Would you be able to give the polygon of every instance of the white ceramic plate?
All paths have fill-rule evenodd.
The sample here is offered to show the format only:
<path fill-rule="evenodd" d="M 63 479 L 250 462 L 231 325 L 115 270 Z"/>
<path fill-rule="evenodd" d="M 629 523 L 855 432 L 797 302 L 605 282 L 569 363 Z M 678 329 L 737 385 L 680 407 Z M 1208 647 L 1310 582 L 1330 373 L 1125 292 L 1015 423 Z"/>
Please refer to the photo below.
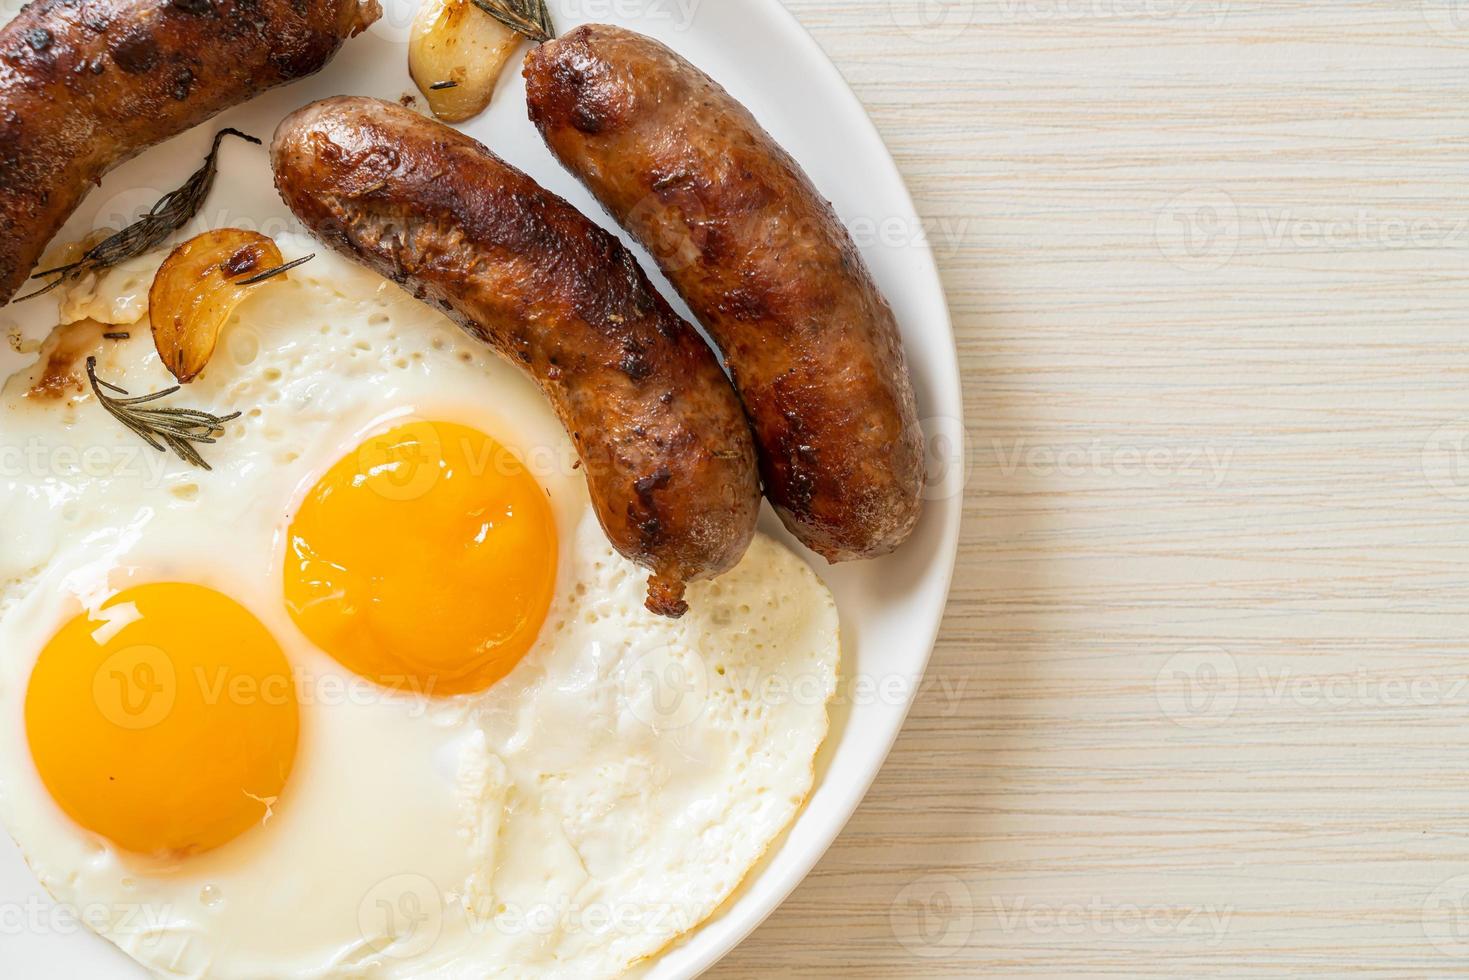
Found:
<path fill-rule="evenodd" d="M 801 162 L 847 222 L 899 316 L 928 437 L 932 474 L 927 511 L 914 537 L 897 553 L 883 560 L 832 567 L 804 553 L 835 594 L 842 617 L 844 656 L 842 684 L 813 794 L 791 829 L 717 915 L 647 968 L 646 976 L 660 980 L 697 976 L 745 937 L 794 889 L 838 834 L 874 779 L 917 692 L 943 614 L 957 546 L 962 497 L 963 417 L 954 342 L 937 269 L 900 174 L 863 109 L 823 52 L 776 0 L 552 0 L 560 30 L 588 21 L 617 23 L 657 37 L 723 82 Z M 387 0 L 384 19 L 349 45 L 323 73 L 252 102 L 147 153 L 109 175 L 62 233 L 69 241 L 100 225 L 117 226 L 133 219 L 196 168 L 216 127 L 229 124 L 267 140 L 285 113 L 315 98 L 350 93 L 395 99 L 414 90 L 407 73 L 404 40 L 419 0 Z M 7 838 L 0 843 L 0 974 L 32 980 L 141 977 L 143 971 L 50 903 Z M 612 225 L 588 194 L 555 162 L 526 118 L 522 79 L 510 69 L 490 111 L 461 127 L 606 226 Z M 218 181 L 198 220 L 212 227 L 236 225 L 271 233 L 297 227 L 273 191 L 264 150 L 227 141 Z M 43 302 L 0 310 L 0 334 L 20 325 L 29 336 L 41 336 L 52 322 Z M 0 370 L 7 374 L 26 360 L 0 351 Z M 766 509 L 764 529 L 785 535 Z M 664 279 L 654 277 L 667 296 L 673 296 Z"/>

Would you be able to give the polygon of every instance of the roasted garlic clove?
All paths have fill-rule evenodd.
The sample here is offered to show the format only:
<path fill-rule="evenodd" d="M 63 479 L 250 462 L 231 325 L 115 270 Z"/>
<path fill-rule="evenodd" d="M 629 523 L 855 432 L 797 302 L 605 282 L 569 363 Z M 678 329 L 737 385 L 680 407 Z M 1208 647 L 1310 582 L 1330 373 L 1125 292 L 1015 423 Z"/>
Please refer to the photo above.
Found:
<path fill-rule="evenodd" d="M 482 112 L 490 103 L 500 74 L 525 38 L 480 9 L 470 0 L 425 0 L 413 24 L 409 41 L 409 66 L 411 75 L 435 116 L 446 122 L 462 122 Z"/>
<path fill-rule="evenodd" d="M 149 311 L 154 341 L 163 364 L 182 385 L 193 381 L 207 366 L 224 324 L 249 291 L 257 287 L 247 281 L 283 264 L 281 252 L 270 238 L 243 229 L 229 228 L 203 233 L 177 247 L 159 268 L 149 293 Z"/>

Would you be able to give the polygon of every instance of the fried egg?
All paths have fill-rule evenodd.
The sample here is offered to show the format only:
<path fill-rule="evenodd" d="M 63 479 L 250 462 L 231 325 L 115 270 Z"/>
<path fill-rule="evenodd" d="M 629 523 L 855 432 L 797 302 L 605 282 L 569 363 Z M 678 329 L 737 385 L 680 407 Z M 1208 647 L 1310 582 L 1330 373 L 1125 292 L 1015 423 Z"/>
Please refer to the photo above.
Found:
<path fill-rule="evenodd" d="M 838 668 L 837 616 L 830 594 L 801 559 L 762 535 L 733 573 L 690 589 L 691 613 L 675 623 L 642 609 L 647 574 L 614 552 L 592 513 L 572 445 L 533 384 L 434 312 L 371 273 L 324 253 L 283 280 L 264 284 L 237 309 L 202 377 L 156 405 L 238 416 L 203 453 L 209 472 L 149 448 L 101 403 L 172 387 L 154 351 L 146 317 L 147 289 L 161 256 L 141 257 L 67 291 L 61 309 L 68 321 L 0 394 L 0 488 L 0 814 L 43 887 L 155 975 L 173 977 L 610 977 L 657 953 L 721 905 L 795 815 L 810 789 Z M 313 249 L 288 235 L 278 242 L 288 260 Z M 83 366 L 89 356 L 110 389 L 94 391 Z"/>

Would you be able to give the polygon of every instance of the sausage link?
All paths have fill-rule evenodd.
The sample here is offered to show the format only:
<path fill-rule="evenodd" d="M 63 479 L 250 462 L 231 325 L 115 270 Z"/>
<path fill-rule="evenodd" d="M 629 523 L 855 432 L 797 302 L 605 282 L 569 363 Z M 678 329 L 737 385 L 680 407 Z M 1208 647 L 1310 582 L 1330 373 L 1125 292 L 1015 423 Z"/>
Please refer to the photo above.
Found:
<path fill-rule="evenodd" d="M 472 139 L 402 107 L 373 99 L 344 97 L 317 102 L 282 121 L 271 148 L 277 187 L 288 206 L 319 238 L 445 311 L 471 334 L 526 370 L 546 393 L 581 454 L 595 511 L 616 550 L 653 571 L 647 605 L 654 613 L 682 616 L 684 584 L 729 570 L 742 557 L 753 535 L 760 500 L 753 440 L 739 401 L 710 349 L 655 291 L 630 252 L 613 236 Z"/>
<path fill-rule="evenodd" d="M 525 69 L 531 118 L 556 156 L 650 252 L 722 350 L 755 430 L 766 493 L 793 534 L 832 562 L 872 557 L 891 551 L 909 536 L 920 514 L 924 455 L 915 402 L 894 314 L 877 287 L 846 229 L 800 167 L 732 96 L 701 71 L 656 41 L 619 28 L 590 24 L 532 52 Z"/>
<path fill-rule="evenodd" d="M 0 307 L 9 302 L 52 239 L 91 188 L 109 170 L 142 151 L 272 87 L 310 75 L 325 66 L 345 40 L 367 28 L 381 13 L 377 0 L 35 0 L 0 30 L 0 229 Z"/>

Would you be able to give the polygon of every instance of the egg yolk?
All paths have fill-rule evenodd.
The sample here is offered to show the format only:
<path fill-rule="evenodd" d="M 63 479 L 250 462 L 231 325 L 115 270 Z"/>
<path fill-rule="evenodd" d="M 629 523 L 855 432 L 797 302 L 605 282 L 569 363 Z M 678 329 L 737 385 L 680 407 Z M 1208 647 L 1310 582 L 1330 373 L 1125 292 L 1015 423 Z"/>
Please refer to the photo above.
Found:
<path fill-rule="evenodd" d="M 518 459 L 484 433 L 452 423 L 413 422 L 373 438 L 334 465 L 305 498 L 290 528 L 284 587 L 287 608 L 307 637 L 349 669 L 392 690 L 429 696 L 446 696 L 484 690 L 509 674 L 534 643 L 549 609 L 556 577 L 557 534 L 546 493 Z"/>
<path fill-rule="evenodd" d="M 222 594 L 195 584 L 147 584 L 121 591 L 95 611 L 79 615 L 62 627 L 42 650 L 33 668 L 26 694 L 25 717 L 29 748 L 42 780 L 55 801 L 78 824 L 131 852 L 176 858 L 217 848 L 267 820 L 294 766 L 299 730 L 299 708 L 291 670 L 276 641 L 252 614 Z"/>

